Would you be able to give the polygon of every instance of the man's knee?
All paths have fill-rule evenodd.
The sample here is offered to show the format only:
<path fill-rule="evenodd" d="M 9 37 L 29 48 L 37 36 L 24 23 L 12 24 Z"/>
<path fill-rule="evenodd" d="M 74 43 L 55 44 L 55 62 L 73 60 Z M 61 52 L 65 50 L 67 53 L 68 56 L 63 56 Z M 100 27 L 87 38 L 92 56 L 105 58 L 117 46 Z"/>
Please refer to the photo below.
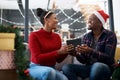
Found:
<path fill-rule="evenodd" d="M 92 67 L 99 69 L 109 69 L 108 65 L 107 65 L 103 63 L 95 62 L 97 63 L 94 63 Z"/>

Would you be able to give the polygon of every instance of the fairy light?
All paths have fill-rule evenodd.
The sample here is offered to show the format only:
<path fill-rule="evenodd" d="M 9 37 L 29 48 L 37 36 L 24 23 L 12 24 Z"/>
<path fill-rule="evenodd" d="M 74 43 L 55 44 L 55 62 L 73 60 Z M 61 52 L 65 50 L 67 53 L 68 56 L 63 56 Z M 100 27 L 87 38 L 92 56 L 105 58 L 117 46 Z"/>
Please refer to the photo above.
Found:
<path fill-rule="evenodd" d="M 25 17 L 19 7 L 18 9 L 23 18 L 25 18 Z"/>
<path fill-rule="evenodd" d="M 79 12 L 79 11 L 76 12 L 70 16 L 67 15 L 64 11 L 65 10 L 60 9 L 60 10 L 67 18 L 63 20 L 60 22 L 58 23 L 61 24 L 68 20 L 69 19 L 74 21 L 69 25 L 71 25 L 76 22 L 82 23 L 86 23 L 83 21 L 79 21 L 78 19 L 80 19 L 84 16 L 83 15 L 77 18 L 77 19 L 75 19 L 71 18 Z"/>
<path fill-rule="evenodd" d="M 23 25 L 23 23 L 18 23 L 6 20 L 7 19 L 0 18 L 2 20 L 9 23 L 17 25 Z"/>
<path fill-rule="evenodd" d="M 63 23 L 68 20 L 72 20 L 72 23 L 69 24 L 69 26 L 73 25 L 75 22 L 82 23 L 86 23 L 83 19 L 83 21 L 78 20 L 80 19 L 85 15 L 79 16 L 77 19 L 71 18 L 76 15 L 79 11 L 77 11 L 71 15 L 70 16 L 66 14 L 64 10 L 60 8 L 59 7 L 59 12 L 56 13 L 56 15 L 63 14 L 65 14 L 63 15 L 67 17 L 58 23 L 59 25 Z M 30 10 L 34 17 L 36 21 L 37 22 L 31 23 L 29 23 L 29 25 L 34 24 L 38 25 L 42 25 L 41 22 L 40 22 L 32 9 L 30 9 Z M 2 20 L 6 22 L 18 25 L 25 25 L 22 23 L 18 23 L 4 19 L 2 18 L 3 19 L 0 18 Z M 76 31 L 85 30 L 87 28 L 85 27 L 86 28 L 76 29 L 69 29 L 72 31 Z M 18 8 L 19 11 L 22 17 L 25 18 L 25 17 L 20 8 Z"/>
<path fill-rule="evenodd" d="M 30 9 L 34 17 L 41 26 L 42 24 L 41 23 L 35 15 L 32 9 Z"/>
<path fill-rule="evenodd" d="M 79 31 L 86 30 L 88 28 L 86 27 L 79 29 L 68 29 L 71 31 Z"/>

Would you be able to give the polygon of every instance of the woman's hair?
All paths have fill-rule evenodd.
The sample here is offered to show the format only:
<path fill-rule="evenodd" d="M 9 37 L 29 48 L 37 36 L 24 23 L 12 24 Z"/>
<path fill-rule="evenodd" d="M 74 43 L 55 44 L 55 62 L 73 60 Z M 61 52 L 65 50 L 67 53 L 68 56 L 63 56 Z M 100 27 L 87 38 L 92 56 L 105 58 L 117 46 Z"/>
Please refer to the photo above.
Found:
<path fill-rule="evenodd" d="M 45 9 L 37 8 L 36 12 L 37 11 L 36 13 L 38 17 L 39 17 L 42 24 L 44 25 L 45 24 L 44 21 L 45 18 L 49 18 L 52 14 L 55 14 L 53 12 L 44 10 Z"/>

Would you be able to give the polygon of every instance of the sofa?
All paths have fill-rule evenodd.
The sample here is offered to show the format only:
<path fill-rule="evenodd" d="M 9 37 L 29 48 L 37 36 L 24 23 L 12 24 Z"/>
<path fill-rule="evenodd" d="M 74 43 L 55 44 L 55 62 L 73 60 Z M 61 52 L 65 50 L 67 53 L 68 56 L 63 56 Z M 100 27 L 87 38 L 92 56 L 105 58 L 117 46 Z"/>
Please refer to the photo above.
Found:
<path fill-rule="evenodd" d="M 70 64 L 71 63 L 76 64 L 80 64 L 82 63 L 78 62 L 76 58 L 72 56 L 68 55 L 67 58 L 66 57 L 64 61 L 60 63 L 56 63 L 55 68 L 60 71 L 61 71 L 62 66 L 65 64 Z M 115 57 L 115 61 L 116 63 L 119 58 L 120 60 L 120 47 L 118 47 L 116 48 Z M 28 45 L 26 45 L 28 51 L 28 55 L 27 53 L 28 57 L 30 57 L 30 53 L 28 47 Z M 82 80 L 79 76 L 78 79 L 78 80 Z M 87 79 L 83 79 L 85 80 L 89 80 L 89 78 L 85 78 Z"/>
<path fill-rule="evenodd" d="M 82 63 L 78 62 L 76 58 L 72 56 L 68 55 L 66 59 L 62 62 L 60 63 L 56 63 L 56 67 L 55 65 L 56 69 L 57 69 L 61 71 L 62 66 L 65 64 L 73 63 L 74 64 L 80 64 Z M 118 47 L 116 48 L 115 57 L 115 61 L 117 64 L 117 60 L 119 60 L 120 58 L 120 47 Z M 78 78 L 79 80 L 83 80 L 79 77 Z M 89 80 L 89 78 L 88 78 L 84 80 Z"/>

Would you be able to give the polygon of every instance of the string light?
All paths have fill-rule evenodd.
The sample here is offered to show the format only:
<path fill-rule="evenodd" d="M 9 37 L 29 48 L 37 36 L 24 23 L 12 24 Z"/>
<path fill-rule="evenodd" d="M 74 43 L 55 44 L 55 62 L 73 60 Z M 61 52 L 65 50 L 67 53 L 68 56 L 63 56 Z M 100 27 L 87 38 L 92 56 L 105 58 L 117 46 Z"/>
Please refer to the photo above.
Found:
<path fill-rule="evenodd" d="M 60 11 L 57 13 L 55 14 L 59 15 L 60 13 L 64 13 L 64 14 L 67 18 L 60 22 L 58 23 L 61 24 L 70 19 L 74 21 L 73 22 L 69 24 L 69 26 L 76 22 L 83 23 L 85 23 L 85 21 L 79 21 L 79 18 L 80 20 L 83 16 L 83 15 L 77 18 L 78 19 L 75 19 L 71 18 L 79 12 L 76 12 L 70 16 L 68 16 L 61 8 Z M 7 19 L 0 18 L 2 20 L 9 23 L 17 25 L 25 25 L 22 23 L 18 23 L 11 21 L 5 20 Z M 41 25 L 40 21 L 38 19 L 34 13 L 32 9 L 31 10 L 31 11 L 34 17 L 34 18 L 38 21 L 31 24 L 34 24 L 39 25 L 40 24 Z M 80 31 L 86 29 L 86 26 L 85 28 L 77 29 L 70 29 L 70 31 Z M 24 16 L 22 15 L 21 10 L 19 10 L 20 12 L 24 19 Z M 30 23 L 29 25 L 31 25 Z"/>
<path fill-rule="evenodd" d="M 77 11 L 73 14 L 70 16 L 67 15 L 64 11 L 65 10 L 60 9 L 60 11 L 68 18 L 66 18 L 60 22 L 59 21 L 59 25 L 70 19 L 70 20 L 74 20 L 73 21 L 70 25 L 71 25 L 76 22 L 83 23 L 85 23 L 85 21 L 79 21 L 79 18 L 80 20 L 83 16 L 83 15 L 77 18 L 78 19 L 75 19 L 71 18 L 79 12 L 80 11 Z M 57 13 L 57 15 L 58 15 L 58 14 Z"/>
<path fill-rule="evenodd" d="M 6 22 L 17 25 L 23 25 L 23 23 L 18 23 L 10 21 L 7 20 L 0 17 L 0 19 Z"/>
<path fill-rule="evenodd" d="M 34 17 L 41 26 L 42 24 L 41 23 L 35 15 L 32 9 L 31 10 L 31 11 Z"/>
<path fill-rule="evenodd" d="M 73 22 L 68 25 L 70 26 L 72 25 L 76 22 L 81 23 L 85 23 L 84 19 L 83 21 L 78 20 L 80 19 L 85 15 L 80 16 L 76 19 L 72 18 L 74 16 L 78 13 L 80 12 L 78 11 L 77 11 L 71 15 L 70 16 L 65 13 L 64 9 L 58 8 L 60 9 L 59 12 L 56 13 L 57 17 L 59 14 L 65 14 L 63 15 L 67 17 L 66 18 L 59 22 L 58 25 L 62 24 L 63 23 L 68 20 L 71 20 Z M 40 22 L 32 9 L 30 9 L 31 12 L 36 20 L 37 21 L 33 23 L 29 23 L 29 25 L 34 24 L 38 25 L 42 25 L 41 22 Z M 22 23 L 18 23 L 4 19 L 0 18 L 1 19 L 6 22 L 17 25 L 25 25 Z M 70 31 L 78 31 L 85 30 L 87 28 L 85 27 L 86 28 L 76 29 L 70 29 Z M 25 18 L 25 17 L 20 8 L 18 9 L 23 18 Z"/>
<path fill-rule="evenodd" d="M 19 11 L 23 18 L 25 18 L 25 17 L 22 12 L 20 8 L 18 8 Z"/>
<path fill-rule="evenodd" d="M 88 28 L 86 27 L 79 29 L 71 29 L 71 28 L 68 30 L 73 31 L 79 31 L 86 30 Z"/>

